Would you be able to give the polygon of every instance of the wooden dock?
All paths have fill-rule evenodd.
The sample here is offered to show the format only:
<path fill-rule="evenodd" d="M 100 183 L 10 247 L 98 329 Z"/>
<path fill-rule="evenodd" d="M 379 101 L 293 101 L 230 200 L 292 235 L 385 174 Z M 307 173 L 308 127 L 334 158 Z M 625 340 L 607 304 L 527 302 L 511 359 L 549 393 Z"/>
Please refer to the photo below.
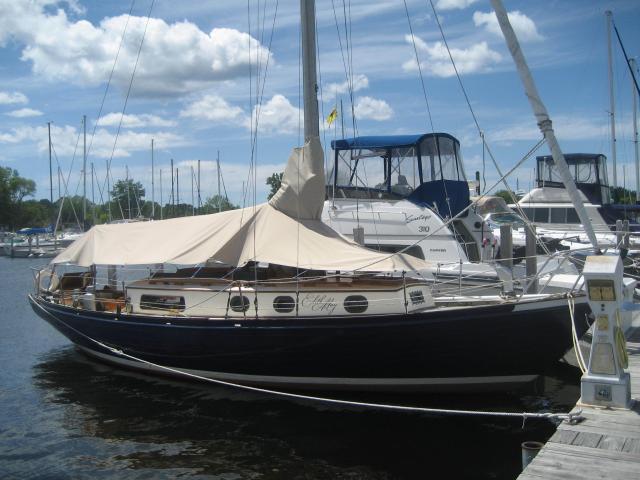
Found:
<path fill-rule="evenodd" d="M 632 410 L 616 410 L 603 408 L 576 406 L 573 411 L 582 410 L 583 421 L 575 425 L 563 422 L 534 459 L 518 478 L 519 480 L 562 479 L 605 479 L 609 480 L 622 479 L 640 479 L 640 325 L 636 316 L 635 324 L 627 333 L 627 350 L 629 354 L 629 370 L 631 374 L 631 395 L 634 402 Z"/>

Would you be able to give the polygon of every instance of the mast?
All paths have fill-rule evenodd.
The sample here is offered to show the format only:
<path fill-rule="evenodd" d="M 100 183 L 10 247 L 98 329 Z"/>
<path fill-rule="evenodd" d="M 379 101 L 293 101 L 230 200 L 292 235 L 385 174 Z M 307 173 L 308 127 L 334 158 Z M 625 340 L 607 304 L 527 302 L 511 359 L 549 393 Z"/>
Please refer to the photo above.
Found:
<path fill-rule="evenodd" d="M 300 0 L 301 17 L 302 27 L 302 58 L 303 62 L 304 124 L 304 138 L 305 142 L 309 141 L 312 137 L 319 137 L 319 122 L 317 97 L 316 60 L 315 25 L 315 2 L 312 0 Z"/>
<path fill-rule="evenodd" d="M 608 62 L 608 75 L 610 90 L 610 114 L 611 136 L 611 152 L 613 171 L 613 185 L 614 189 L 618 187 L 617 178 L 617 166 L 616 143 L 615 120 L 615 105 L 614 86 L 613 63 L 611 39 L 612 11 L 607 10 L 605 13 L 607 29 L 607 40 Z"/>
<path fill-rule="evenodd" d="M 128 164 L 126 167 L 126 185 L 127 193 L 128 213 L 128 218 L 131 219 L 131 209 L 130 188 L 129 175 Z"/>
<path fill-rule="evenodd" d="M 94 183 L 95 173 L 94 164 L 95 163 L 91 162 L 91 184 L 92 206 L 92 224 L 95 225 L 96 223 L 96 207 L 94 189 Z"/>
<path fill-rule="evenodd" d="M 175 207 L 174 186 L 174 175 L 173 160 L 171 157 L 170 161 L 171 167 L 171 196 L 172 214 L 175 214 Z"/>
<path fill-rule="evenodd" d="M 631 84 L 632 88 L 632 96 L 633 102 L 632 106 L 633 110 L 633 138 L 635 158 L 635 168 L 636 184 L 635 188 L 636 192 L 636 203 L 640 203 L 640 161 L 638 141 L 637 108 L 638 110 L 637 91 L 633 77 L 637 69 L 636 60 L 632 57 L 629 62 L 632 72 Z"/>
<path fill-rule="evenodd" d="M 110 180 L 110 175 L 109 162 L 110 161 L 106 160 L 107 182 L 107 195 L 108 203 L 107 201 L 108 211 L 108 221 L 110 222 L 112 221 L 111 202 Z"/>
<path fill-rule="evenodd" d="M 48 130 L 48 138 L 49 160 L 50 182 L 50 200 L 52 207 L 53 205 L 53 192 L 52 169 L 52 155 L 51 132 L 51 122 L 47 122 Z M 59 195 L 60 197 L 60 193 L 59 191 Z"/>
<path fill-rule="evenodd" d="M 86 164 L 87 160 L 86 145 L 86 115 L 83 115 L 83 139 L 84 137 L 83 146 L 83 205 L 82 214 L 83 226 L 83 230 L 86 230 Z"/>
<path fill-rule="evenodd" d="M 151 142 L 151 170 L 152 168 L 151 176 L 152 196 L 151 215 L 152 219 L 155 219 L 155 191 L 154 160 L 154 140 L 152 137 Z"/>
<path fill-rule="evenodd" d="M 176 204 L 179 210 L 180 201 L 179 192 L 179 169 L 180 168 L 176 167 Z"/>
<path fill-rule="evenodd" d="M 160 182 L 160 219 L 163 220 L 163 192 L 162 188 L 163 184 L 162 179 L 162 169 L 160 169 L 159 174 L 160 174 L 159 178 Z"/>
<path fill-rule="evenodd" d="M 597 249 L 597 240 L 587 213 L 556 138 L 552 127 L 552 123 L 547 111 L 540 97 L 518 41 L 509 20 L 501 0 L 490 0 L 509 49 L 516 66 L 539 127 L 551 151 L 555 166 L 576 209 L 577 213 L 591 243 Z"/>
<path fill-rule="evenodd" d="M 217 153 L 217 158 L 216 162 L 217 166 L 217 185 L 218 207 L 218 212 L 222 212 L 221 190 L 220 192 L 221 182 L 220 166 L 219 155 L 219 149 Z"/>
<path fill-rule="evenodd" d="M 201 164 L 200 159 L 198 159 L 197 170 L 197 186 L 198 206 L 199 214 L 202 214 L 201 210 L 202 206 L 201 201 L 201 186 L 200 188 L 201 182 Z"/>
<path fill-rule="evenodd" d="M 195 216 L 195 206 L 194 187 L 194 176 L 195 178 L 194 169 L 192 165 L 191 166 L 191 190 L 192 210 L 192 216 Z"/>

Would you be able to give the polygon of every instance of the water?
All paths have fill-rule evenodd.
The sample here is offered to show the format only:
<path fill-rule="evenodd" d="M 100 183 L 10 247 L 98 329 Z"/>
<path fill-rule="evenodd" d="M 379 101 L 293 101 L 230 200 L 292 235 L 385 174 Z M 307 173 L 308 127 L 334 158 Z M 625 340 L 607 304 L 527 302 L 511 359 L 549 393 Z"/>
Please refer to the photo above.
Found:
<path fill-rule="evenodd" d="M 292 402 L 226 388 L 160 379 L 123 371 L 92 361 L 77 352 L 68 341 L 31 311 L 25 296 L 33 288 L 30 268 L 42 264 L 42 260 L 0 258 L 0 476 L 4 479 L 82 479 L 86 478 L 151 479 L 387 479 L 439 478 L 512 479 L 520 472 L 520 442 L 527 440 L 545 441 L 554 431 L 554 425 L 544 420 L 528 420 L 523 430 L 521 419 L 483 419 L 406 414 Z M 522 394 L 451 396 L 358 396 L 361 400 L 389 401 L 412 405 L 521 411 L 568 411 L 579 397 L 578 374 L 573 368 L 559 366 L 553 376 L 547 377 L 545 394 Z"/>

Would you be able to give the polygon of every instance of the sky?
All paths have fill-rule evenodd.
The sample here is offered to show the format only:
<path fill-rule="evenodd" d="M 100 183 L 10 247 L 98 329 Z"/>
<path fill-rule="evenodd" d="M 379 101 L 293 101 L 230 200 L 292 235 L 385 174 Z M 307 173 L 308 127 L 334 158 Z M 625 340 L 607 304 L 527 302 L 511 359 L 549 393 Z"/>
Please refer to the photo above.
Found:
<path fill-rule="evenodd" d="M 47 122 L 51 122 L 53 153 L 53 196 L 82 194 L 83 115 L 87 115 L 87 195 L 92 198 L 91 164 L 95 172 L 93 194 L 98 203 L 106 186 L 106 167 L 110 162 L 113 179 L 123 179 L 127 175 L 145 186 L 148 200 L 152 197 L 151 139 L 154 139 L 154 199 L 166 203 L 171 189 L 170 160 L 179 170 L 180 200 L 191 204 L 191 168 L 201 164 L 201 198 L 217 193 L 216 159 L 219 154 L 224 189 L 232 202 L 243 205 L 266 200 L 268 175 L 282 171 L 292 148 L 301 144 L 302 126 L 298 0 L 201 1 L 133 0 L 0 0 L 0 163 L 37 182 L 36 199 L 50 196 Z M 326 157 L 330 159 L 330 141 L 337 137 L 359 135 L 447 132 L 459 139 L 468 178 L 482 170 L 488 187 L 498 179 L 497 170 L 483 149 L 479 134 L 451 64 L 429 0 L 318 0 L 316 5 L 318 46 L 319 102 L 323 119 L 341 101 L 345 114 L 331 128 L 321 125 Z M 601 153 L 611 157 L 610 107 L 607 61 L 605 10 L 611 10 L 630 57 L 640 56 L 640 3 L 636 0 L 504 0 L 543 99 L 549 111 L 563 151 Z M 488 0 L 432 0 L 472 108 L 489 147 L 502 172 L 519 162 L 541 137 Z M 635 189 L 631 80 L 621 49 L 613 43 L 618 183 Z M 529 159 L 508 179 L 512 188 L 530 189 L 535 161 Z M 251 141 L 257 119 L 257 141 Z M 549 154 L 545 144 L 536 153 Z M 252 159 L 257 168 L 250 174 Z"/>

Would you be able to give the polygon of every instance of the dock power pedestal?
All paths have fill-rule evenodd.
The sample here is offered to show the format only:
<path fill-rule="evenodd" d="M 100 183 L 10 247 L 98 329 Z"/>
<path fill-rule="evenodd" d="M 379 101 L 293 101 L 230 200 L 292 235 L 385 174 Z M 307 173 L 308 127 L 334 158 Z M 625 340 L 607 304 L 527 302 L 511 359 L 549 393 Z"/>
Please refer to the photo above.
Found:
<path fill-rule="evenodd" d="M 593 329 L 593 337 L 587 371 L 581 378 L 581 404 L 622 408 L 629 408 L 631 403 L 630 384 L 630 374 L 624 370 L 628 367 L 625 335 L 622 328 L 623 282 L 623 267 L 621 258 L 617 255 L 608 255 L 587 256 L 583 272 L 586 283 L 590 306 L 595 318 Z"/>

